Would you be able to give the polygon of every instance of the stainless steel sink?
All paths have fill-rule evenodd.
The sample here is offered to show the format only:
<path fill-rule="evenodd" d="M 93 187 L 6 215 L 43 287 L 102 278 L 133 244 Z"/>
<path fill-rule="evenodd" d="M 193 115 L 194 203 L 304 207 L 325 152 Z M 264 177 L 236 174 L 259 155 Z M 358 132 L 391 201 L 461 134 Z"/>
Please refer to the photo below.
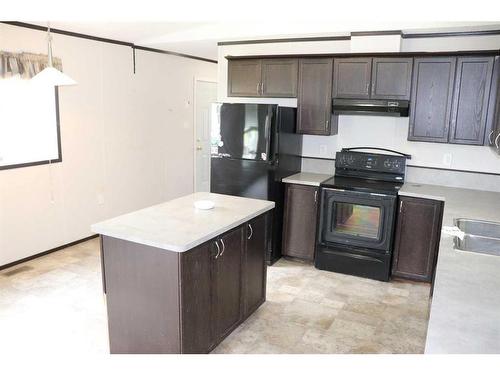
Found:
<path fill-rule="evenodd" d="M 455 248 L 460 250 L 485 254 L 500 256 L 500 223 L 469 219 L 460 218 L 454 220 L 454 223 L 465 235 L 463 239 L 456 237 L 454 239 Z"/>

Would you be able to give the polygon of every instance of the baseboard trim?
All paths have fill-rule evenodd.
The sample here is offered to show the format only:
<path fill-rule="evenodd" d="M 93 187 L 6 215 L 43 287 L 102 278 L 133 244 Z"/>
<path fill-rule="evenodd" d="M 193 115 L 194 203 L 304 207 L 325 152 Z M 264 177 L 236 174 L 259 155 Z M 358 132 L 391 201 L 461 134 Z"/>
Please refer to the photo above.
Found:
<path fill-rule="evenodd" d="M 63 249 L 68 247 L 73 246 L 91 239 L 99 237 L 98 233 L 93 235 L 89 236 L 51 249 L 36 254 L 4 265 L 0 265 L 0 271 L 20 264 L 49 254 Z"/>

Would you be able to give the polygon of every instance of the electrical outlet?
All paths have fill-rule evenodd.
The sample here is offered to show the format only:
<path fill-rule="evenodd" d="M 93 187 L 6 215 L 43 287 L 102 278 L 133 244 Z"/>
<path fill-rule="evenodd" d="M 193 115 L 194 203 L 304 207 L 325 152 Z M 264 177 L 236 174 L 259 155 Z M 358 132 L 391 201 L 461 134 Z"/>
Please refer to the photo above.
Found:
<path fill-rule="evenodd" d="M 319 150 L 320 155 L 322 156 L 326 156 L 327 154 L 327 146 L 325 145 L 320 145 Z"/>
<path fill-rule="evenodd" d="M 452 155 L 451 153 L 447 153 L 443 155 L 443 162 L 444 166 L 449 167 L 451 167 L 452 161 Z"/>

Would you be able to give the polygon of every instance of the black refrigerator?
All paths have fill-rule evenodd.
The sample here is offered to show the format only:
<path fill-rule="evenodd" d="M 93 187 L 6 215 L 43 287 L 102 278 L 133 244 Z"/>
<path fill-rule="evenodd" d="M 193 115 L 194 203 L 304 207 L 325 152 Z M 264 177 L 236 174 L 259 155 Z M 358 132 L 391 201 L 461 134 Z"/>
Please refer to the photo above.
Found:
<path fill-rule="evenodd" d="M 225 103 L 214 105 L 212 109 L 211 140 L 211 192 L 274 201 L 276 206 L 273 215 L 271 232 L 272 236 L 267 250 L 266 259 L 269 265 L 281 258 L 284 194 L 284 184 L 280 181 L 285 177 L 300 172 L 301 166 L 302 135 L 295 133 L 296 123 L 296 109 L 292 108 L 266 104 L 240 104 Z"/>

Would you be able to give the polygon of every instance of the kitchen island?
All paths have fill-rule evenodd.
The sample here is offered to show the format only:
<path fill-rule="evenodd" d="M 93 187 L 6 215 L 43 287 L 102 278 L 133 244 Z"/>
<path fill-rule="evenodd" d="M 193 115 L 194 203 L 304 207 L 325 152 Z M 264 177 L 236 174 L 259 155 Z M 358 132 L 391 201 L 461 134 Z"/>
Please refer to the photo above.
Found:
<path fill-rule="evenodd" d="M 110 348 L 110 353 L 208 353 L 214 348 L 265 301 L 266 281 L 265 252 L 270 243 L 271 210 L 275 207 L 273 202 L 209 193 L 196 193 L 92 225 L 92 230 L 101 235 L 101 251 L 103 283 L 107 306 Z M 211 211 L 194 208 L 194 202 L 200 200 L 212 200 L 216 205 Z"/>

